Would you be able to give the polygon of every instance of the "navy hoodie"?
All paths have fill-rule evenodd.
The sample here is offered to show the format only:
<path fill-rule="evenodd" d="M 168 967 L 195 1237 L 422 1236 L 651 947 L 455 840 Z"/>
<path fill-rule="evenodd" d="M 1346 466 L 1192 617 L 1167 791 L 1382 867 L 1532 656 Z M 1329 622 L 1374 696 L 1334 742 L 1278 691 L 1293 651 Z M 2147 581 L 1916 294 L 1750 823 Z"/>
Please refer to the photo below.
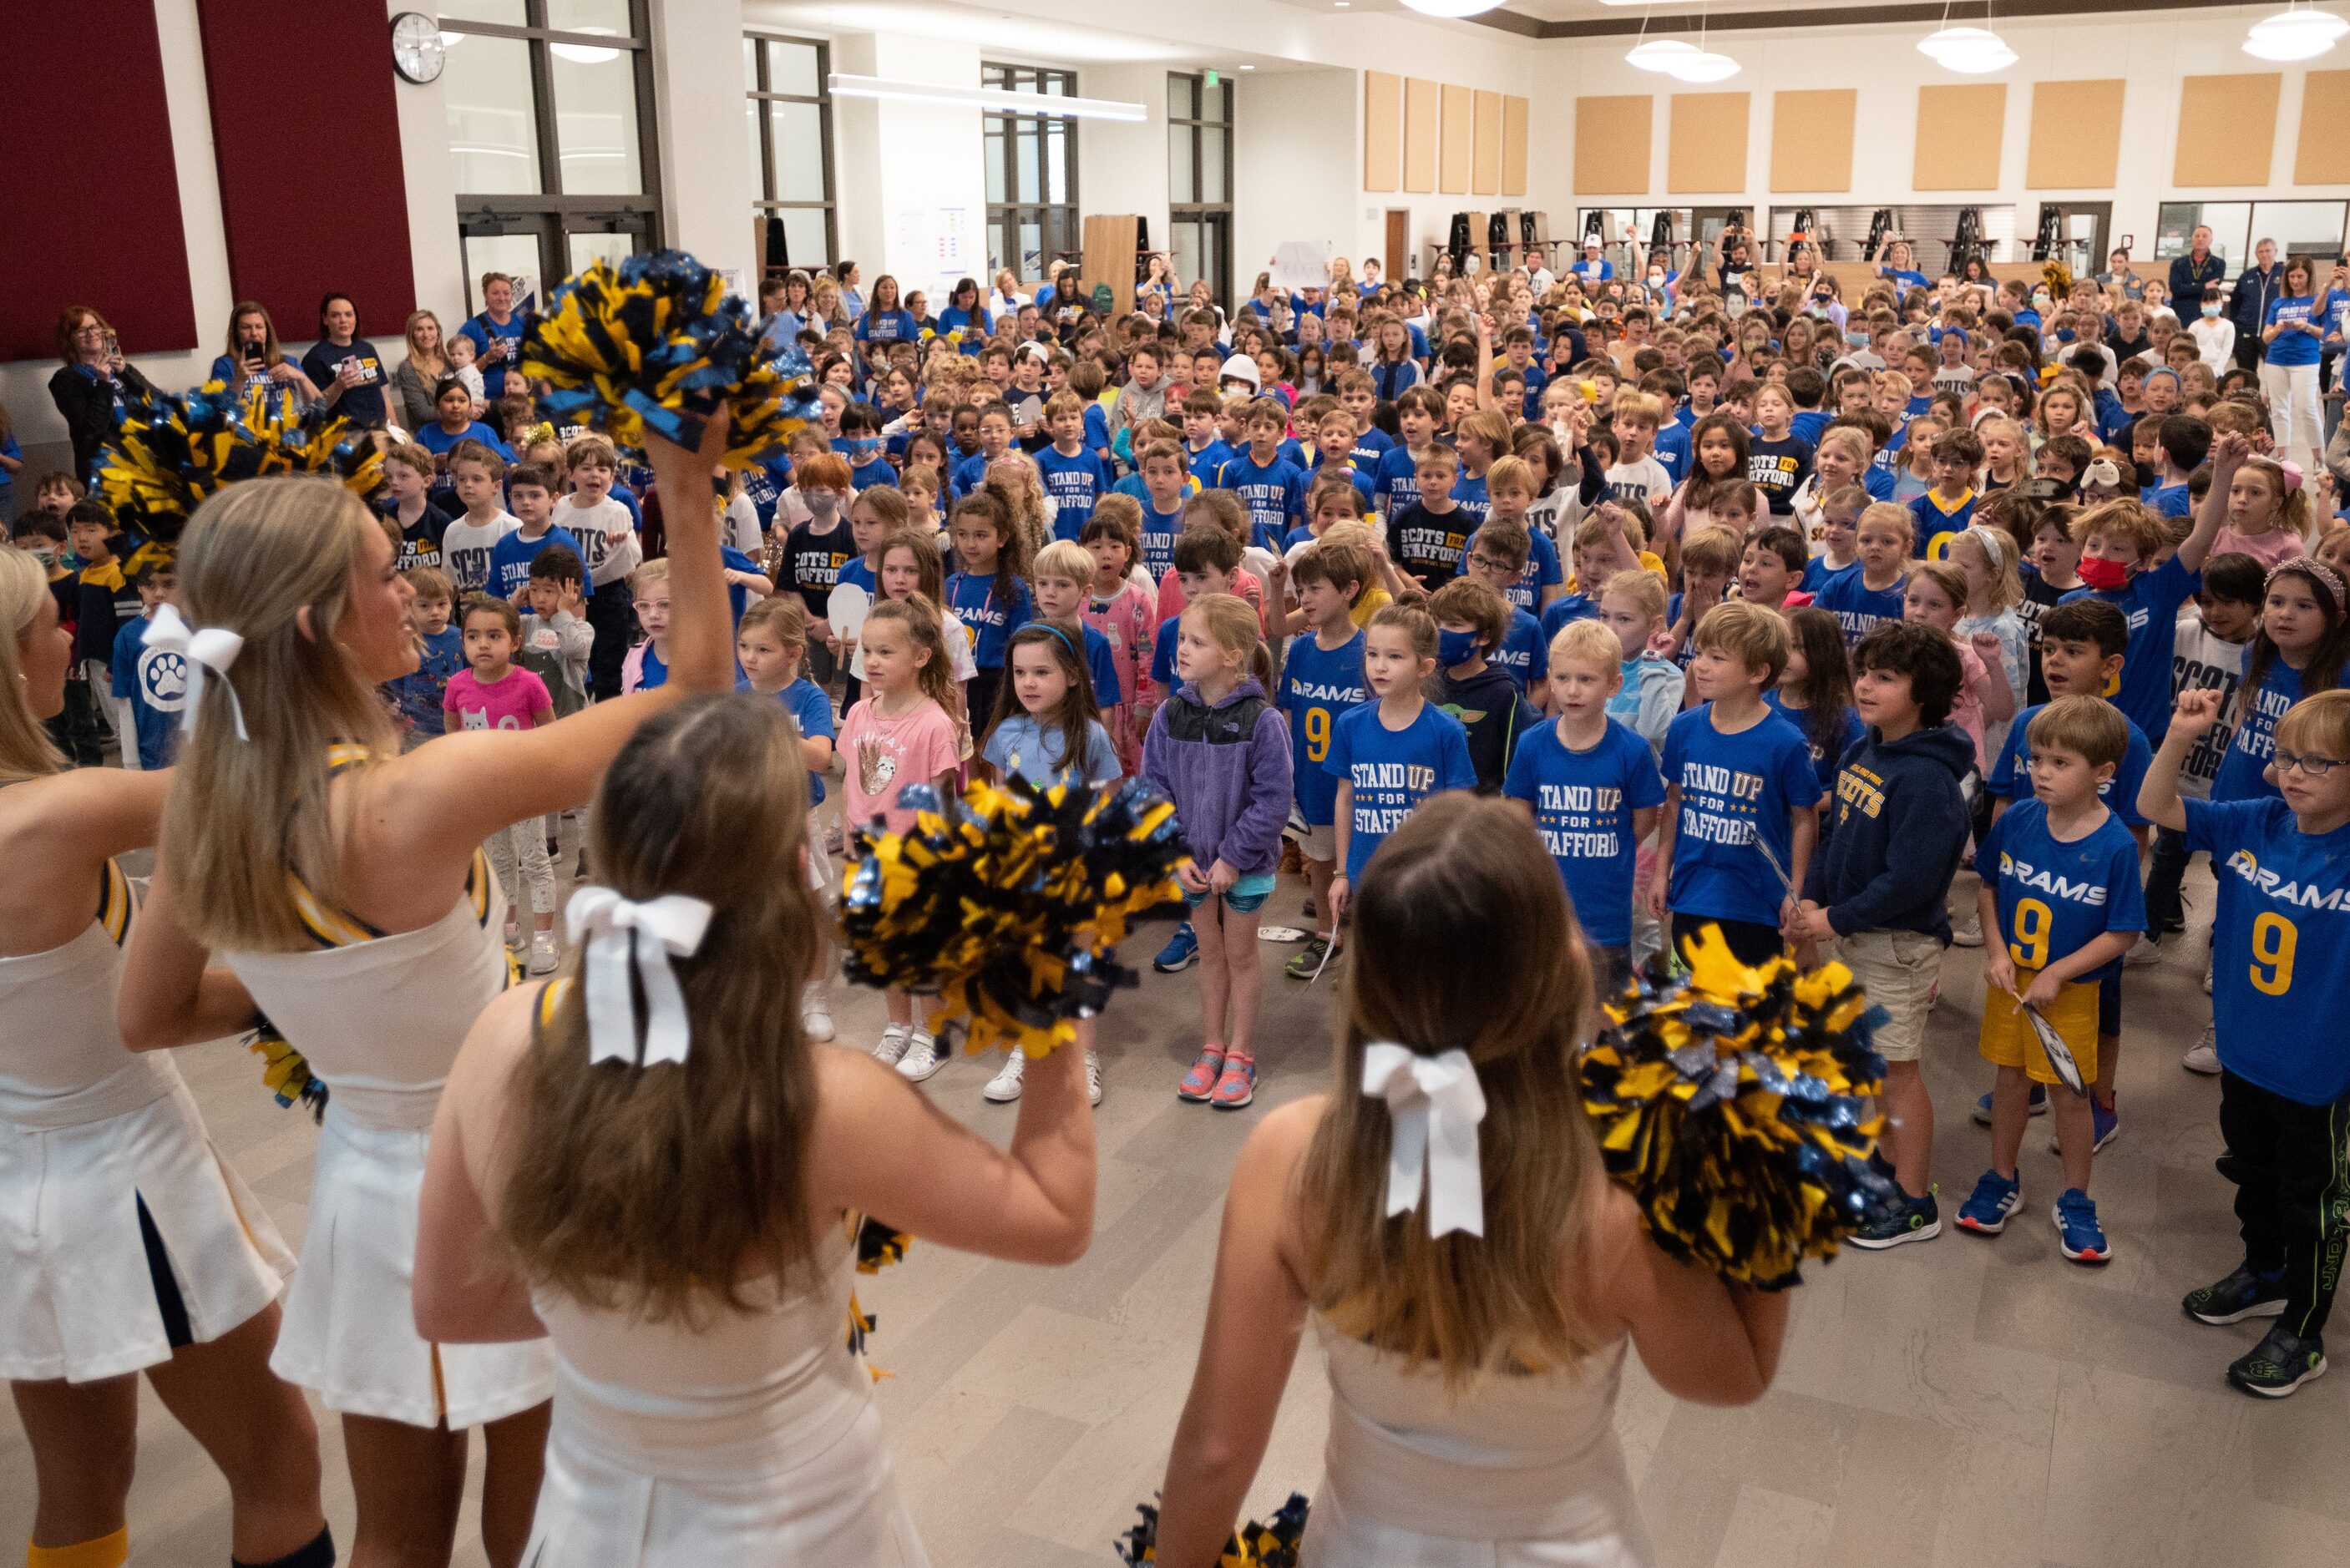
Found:
<path fill-rule="evenodd" d="M 1806 878 L 1805 897 L 1826 909 L 1830 924 L 1839 935 L 1887 929 L 1931 934 L 1947 945 L 1951 934 L 1944 903 L 1970 834 L 1971 821 L 1960 783 L 1974 765 L 1974 743 L 1957 725 L 1944 724 L 1886 743 L 1873 728 L 1845 752 Z"/>

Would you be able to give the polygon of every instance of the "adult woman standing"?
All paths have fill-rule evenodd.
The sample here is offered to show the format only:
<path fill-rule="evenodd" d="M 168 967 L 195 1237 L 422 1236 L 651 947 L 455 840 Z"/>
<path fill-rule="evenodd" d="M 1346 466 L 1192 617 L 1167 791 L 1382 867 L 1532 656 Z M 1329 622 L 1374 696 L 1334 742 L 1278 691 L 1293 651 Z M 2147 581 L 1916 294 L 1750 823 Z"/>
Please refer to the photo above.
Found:
<path fill-rule="evenodd" d="M 250 1191 L 213 1151 L 196 1107 L 169 1059 L 131 1055 L 117 1029 L 115 999 L 135 899 L 111 857 L 153 843 L 171 774 L 65 769 L 41 726 L 62 708 L 70 643 L 40 567 L 29 553 L 0 549 L 0 1361 L 33 1451 L 37 1482 L 29 1560 L 111 1568 L 128 1554 L 123 1512 L 136 1455 L 139 1373 L 230 1480 L 233 1554 L 244 1563 L 322 1565 L 334 1560 L 320 1506 L 317 1434 L 300 1394 L 267 1369 L 280 1316 L 275 1301 L 293 1261 Z M 234 1012 L 234 983 L 214 976 L 214 988 Z"/>
<path fill-rule="evenodd" d="M 1040 301 L 1047 325 L 1064 348 L 1073 346 L 1077 335 L 1091 318 L 1090 306 L 1081 288 L 1079 274 L 1075 267 L 1061 272 L 1055 281 L 1052 292 Z"/>
<path fill-rule="evenodd" d="M 76 476 L 88 482 L 97 451 L 128 401 L 151 395 L 154 389 L 140 370 L 127 363 L 112 328 L 92 307 L 73 305 L 61 313 L 56 333 L 57 348 L 64 367 L 49 379 L 50 394 L 69 431 Z"/>
<path fill-rule="evenodd" d="M 179 546 L 180 594 L 199 635 L 234 634 L 189 697 L 192 728 L 172 786 L 148 916 L 135 934 L 120 1003 L 126 1039 L 161 1044 L 249 1021 L 221 1016 L 204 961 L 214 950 L 333 1092 L 319 1140 L 308 1231 L 273 1367 L 340 1413 L 359 1513 L 355 1561 L 445 1563 L 452 1546 L 473 1424 L 486 1428 L 483 1542 L 495 1568 L 519 1561 L 539 1480 L 553 1366 L 544 1348 L 433 1345 L 417 1335 L 410 1300 L 414 1226 L 433 1109 L 466 1029 L 508 981 L 502 895 L 478 847 L 493 831 L 585 803 L 603 768 L 640 722 L 685 697 L 731 680 L 730 620 L 714 528 L 671 531 L 670 682 L 536 729 L 465 732 L 402 755 L 374 691 L 419 662 L 390 542 L 363 504 L 337 483 L 289 478 L 234 485 L 199 507 Z M 712 460 L 652 438 L 647 442 L 663 496 L 706 494 Z M 723 419 L 706 431 L 705 452 L 723 451 Z"/>
<path fill-rule="evenodd" d="M 866 310 L 866 304 L 858 286 L 861 275 L 858 264 L 852 260 L 844 260 L 835 264 L 832 272 L 845 319 L 841 324 L 854 326 Z"/>
<path fill-rule="evenodd" d="M 243 398 L 254 385 L 264 380 L 299 396 L 305 403 L 316 401 L 318 390 L 295 363 L 285 357 L 269 312 L 257 302 L 246 300 L 233 306 L 225 349 L 213 363 L 208 379 L 227 382 L 235 395 Z"/>
<path fill-rule="evenodd" d="M 650 722 L 616 757 L 593 809 L 594 863 L 612 884 L 576 895 L 572 917 L 595 934 L 654 923 L 678 1001 L 662 1024 L 598 1009 L 598 963 L 629 985 L 627 939 L 591 935 L 584 978 L 523 988 L 494 1002 L 469 1036 L 442 1100 L 421 1207 L 416 1301 L 420 1322 L 448 1340 L 552 1334 L 561 1369 L 533 1550 L 548 1562 L 632 1565 L 806 1562 L 920 1568 L 928 1562 L 895 1483 L 867 1372 L 846 1345 L 857 1213 L 874 1212 L 926 1239 L 1024 1263 L 1065 1263 L 1080 1255 L 1092 1231 L 1096 1161 L 1081 1050 L 1067 1047 L 1029 1066 L 1011 1147 L 1003 1151 L 932 1109 L 907 1081 L 863 1051 L 809 1044 L 795 1001 L 820 950 L 821 908 L 808 888 L 806 765 L 795 732 L 774 702 L 733 695 L 698 698 Z"/>
<path fill-rule="evenodd" d="M 794 269 L 785 275 L 783 304 L 769 318 L 763 333 L 763 344 L 770 354 L 780 355 L 790 351 L 799 332 L 813 327 L 821 332 L 810 305 L 810 281 L 805 273 Z"/>
<path fill-rule="evenodd" d="M 2294 255 L 2283 264 L 2281 292 L 2268 304 L 2260 336 L 2265 348 L 2259 368 L 2260 385 L 2270 410 L 2272 431 L 2277 453 L 2293 458 L 2309 473 L 2320 466 L 2324 441 L 2318 400 L 2318 365 L 2325 329 L 2324 298 L 2315 291 L 2313 265 L 2306 256 Z"/>
<path fill-rule="evenodd" d="M 400 365 L 392 372 L 391 384 L 400 400 L 400 422 L 410 432 L 419 432 L 439 418 L 434 396 L 440 382 L 452 373 L 445 350 L 442 327 L 434 312 L 420 309 L 410 313 L 403 328 L 407 353 Z"/>
<path fill-rule="evenodd" d="M 1229 319 L 1223 308 L 1215 302 L 1208 281 L 1203 277 L 1193 282 L 1188 293 L 1188 308 L 1210 310 L 1216 318 L 1216 337 L 1220 341 L 1225 337 L 1229 329 Z"/>
<path fill-rule="evenodd" d="M 1032 303 L 1031 296 L 1019 291 L 1017 275 L 1009 268 L 999 268 L 992 281 L 992 290 L 988 303 L 991 312 L 996 316 L 1011 315 L 1016 317 L 1021 307 Z M 1053 281 L 1057 282 L 1062 264 L 1055 263 Z"/>
<path fill-rule="evenodd" d="M 320 338 L 303 358 L 302 369 L 320 390 L 324 406 L 364 429 L 380 429 L 387 423 L 386 373 L 374 346 L 358 336 L 359 319 L 355 302 L 346 294 L 332 291 L 322 297 L 319 312 Z"/>
<path fill-rule="evenodd" d="M 948 306 L 940 312 L 938 331 L 942 335 L 958 332 L 962 334 L 961 351 L 967 355 L 978 355 L 986 337 L 993 329 L 993 317 L 982 302 L 976 280 L 967 277 L 958 280 L 951 292 Z M 1067 286 L 1068 279 L 1065 274 L 1062 286 Z"/>

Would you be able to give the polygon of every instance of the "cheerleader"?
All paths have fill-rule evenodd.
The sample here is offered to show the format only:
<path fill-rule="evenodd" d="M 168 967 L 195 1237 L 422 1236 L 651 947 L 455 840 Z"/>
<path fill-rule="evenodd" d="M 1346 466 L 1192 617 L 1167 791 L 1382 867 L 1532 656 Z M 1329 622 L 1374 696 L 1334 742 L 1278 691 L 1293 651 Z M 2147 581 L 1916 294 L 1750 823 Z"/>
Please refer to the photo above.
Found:
<path fill-rule="evenodd" d="M 511 992 L 490 1004 L 466 1040 L 440 1103 L 421 1199 L 415 1296 L 419 1326 L 446 1345 L 551 1335 L 557 1360 L 555 1417 L 528 1561 L 606 1567 L 785 1563 L 921 1568 L 929 1562 L 895 1481 L 868 1375 L 847 1343 L 859 1214 L 872 1212 L 925 1238 L 1017 1262 L 1064 1264 L 1081 1255 L 1092 1233 L 1097 1160 L 1082 1051 L 1070 1046 L 1031 1064 L 1008 1150 L 940 1114 L 906 1080 L 863 1051 L 808 1043 L 795 1002 L 817 949 L 821 907 L 809 887 L 806 767 L 792 724 L 771 700 L 699 697 L 646 723 L 610 764 L 592 813 L 592 862 L 611 883 L 575 893 L 567 919 L 586 945 L 577 975 Z"/>
<path fill-rule="evenodd" d="M 732 683 L 731 628 L 716 529 L 681 528 L 671 541 L 670 683 L 533 730 L 463 732 L 402 756 L 375 688 L 418 667 L 387 536 L 352 493 L 326 481 L 284 478 L 235 484 L 199 507 L 179 546 L 181 600 L 195 627 L 187 710 L 191 728 L 167 810 L 149 910 L 133 939 L 120 1005 L 132 1044 L 175 1044 L 209 1012 L 204 956 L 214 951 L 332 1092 L 319 1138 L 307 1231 L 272 1366 L 340 1414 L 357 1503 L 356 1559 L 444 1563 L 452 1550 L 473 1426 L 484 1427 L 484 1547 L 495 1568 L 518 1562 L 538 1487 L 554 1363 L 545 1345 L 440 1345 L 418 1334 L 410 1301 L 417 1202 L 434 1108 L 465 1030 L 509 981 L 503 897 L 478 847 L 493 832 L 585 804 L 604 767 L 641 722 L 694 692 Z M 706 494 L 712 461 L 650 440 L 662 495 Z M 705 452 L 723 451 L 723 419 L 709 430 Z M 220 1017 L 203 1032 L 216 1034 L 251 1019 Z"/>
<path fill-rule="evenodd" d="M 320 1505 L 317 1432 L 300 1393 L 270 1373 L 281 1286 L 294 1262 L 251 1192 L 214 1151 L 191 1096 L 169 1058 L 130 1054 L 117 1028 L 115 999 L 134 907 L 130 885 L 111 857 L 154 842 L 171 774 L 92 769 L 66 773 L 41 724 L 61 710 L 71 641 L 34 556 L 0 548 L 0 1360 L 34 1456 L 38 1489 L 26 1561 L 34 1568 L 113 1568 L 129 1555 L 124 1508 L 136 1454 L 137 1375 L 143 1371 L 165 1406 L 210 1454 L 230 1482 L 234 1561 L 325 1568 L 336 1559 Z M 227 1033 L 251 1008 L 232 979 L 208 976 L 197 1021 L 224 1020 L 201 1034 Z"/>
<path fill-rule="evenodd" d="M 1325 1351 L 1332 1390 L 1325 1480 L 1304 1540 L 1302 1564 L 1478 1563 L 1490 1568 L 1633 1568 L 1655 1562 L 1614 1429 L 1612 1414 L 1628 1341 L 1657 1381 L 1678 1397 L 1721 1404 L 1756 1400 L 1772 1380 L 1786 1321 L 1787 1295 L 1742 1291 L 1667 1256 L 1643 1233 L 1632 1199 L 1607 1180 L 1577 1092 L 1575 1062 L 1593 1006 L 1585 946 L 1530 821 L 1508 802 L 1453 793 L 1430 798 L 1381 846 L 1357 896 L 1336 1078 L 1327 1094 L 1291 1102 L 1263 1118 L 1234 1169 L 1201 1352 L 1166 1476 L 1155 1559 L 1164 1568 L 1211 1568 L 1262 1458 L 1301 1334 L 1310 1322 Z"/>

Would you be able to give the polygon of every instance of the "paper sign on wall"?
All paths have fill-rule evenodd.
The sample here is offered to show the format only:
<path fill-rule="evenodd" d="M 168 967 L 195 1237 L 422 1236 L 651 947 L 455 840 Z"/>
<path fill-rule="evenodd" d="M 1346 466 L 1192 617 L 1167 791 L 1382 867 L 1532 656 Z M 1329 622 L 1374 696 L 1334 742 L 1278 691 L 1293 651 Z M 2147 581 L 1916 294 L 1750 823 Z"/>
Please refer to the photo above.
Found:
<path fill-rule="evenodd" d="M 1284 289 L 1322 288 L 1327 285 L 1331 244 L 1327 241 L 1293 241 L 1277 244 L 1271 268 L 1273 286 Z"/>
<path fill-rule="evenodd" d="M 971 208 L 964 206 L 903 208 L 897 214 L 892 268 L 907 277 L 923 277 L 933 293 L 948 287 L 963 275 L 973 275 L 981 269 L 972 246 L 976 229 Z"/>

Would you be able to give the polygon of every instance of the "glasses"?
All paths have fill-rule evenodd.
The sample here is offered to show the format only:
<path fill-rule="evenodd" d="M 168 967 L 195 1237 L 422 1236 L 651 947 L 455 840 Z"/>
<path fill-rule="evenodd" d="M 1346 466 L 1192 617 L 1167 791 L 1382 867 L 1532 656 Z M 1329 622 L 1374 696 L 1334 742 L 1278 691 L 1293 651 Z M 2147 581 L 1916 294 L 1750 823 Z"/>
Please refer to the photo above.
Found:
<path fill-rule="evenodd" d="M 2350 764 L 2342 760 L 2292 753 L 2280 748 L 2273 753 L 2273 763 L 2280 776 L 2289 772 L 2298 770 L 2313 780 L 2323 780 L 2335 769 Z"/>
<path fill-rule="evenodd" d="M 1484 554 L 1472 552 L 1468 558 L 1471 565 L 1483 568 L 1503 571 L 1506 571 L 1511 569 L 1506 563 Z"/>

